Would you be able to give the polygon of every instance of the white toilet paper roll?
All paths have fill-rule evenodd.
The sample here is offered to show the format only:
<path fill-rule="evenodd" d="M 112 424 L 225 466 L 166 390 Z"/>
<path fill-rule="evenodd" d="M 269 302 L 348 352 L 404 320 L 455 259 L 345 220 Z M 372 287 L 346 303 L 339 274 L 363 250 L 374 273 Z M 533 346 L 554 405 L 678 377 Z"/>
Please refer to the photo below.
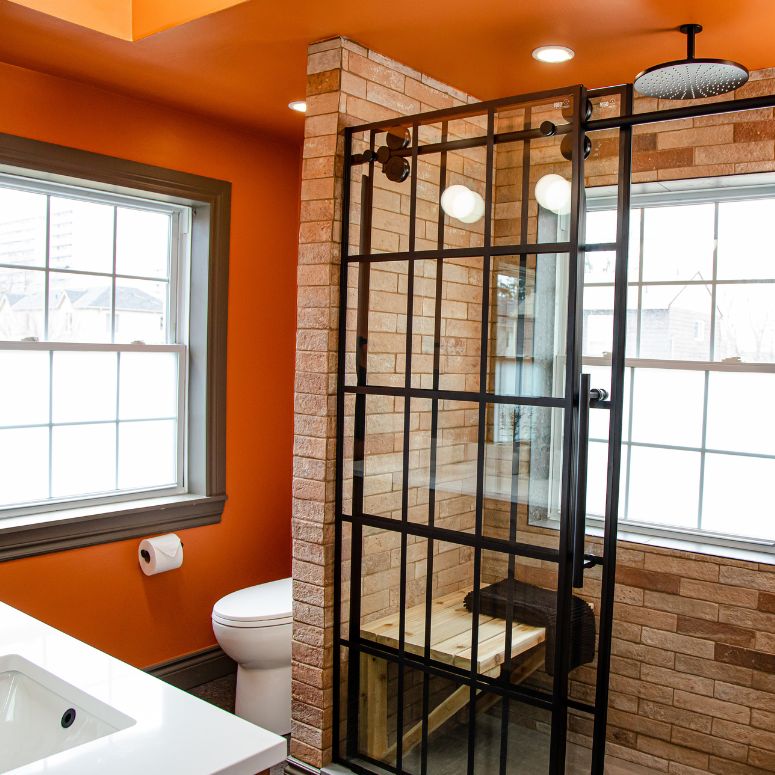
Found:
<path fill-rule="evenodd" d="M 140 542 L 138 550 L 138 558 L 140 566 L 145 575 L 154 575 L 178 568 L 183 564 L 183 546 L 177 534 L 167 534 L 148 539 L 144 539 Z"/>

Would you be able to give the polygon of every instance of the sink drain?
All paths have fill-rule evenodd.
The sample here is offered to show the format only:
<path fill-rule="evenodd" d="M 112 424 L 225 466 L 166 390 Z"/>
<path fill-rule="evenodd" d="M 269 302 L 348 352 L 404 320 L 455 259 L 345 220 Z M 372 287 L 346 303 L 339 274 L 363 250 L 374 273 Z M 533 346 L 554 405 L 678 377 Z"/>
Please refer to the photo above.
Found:
<path fill-rule="evenodd" d="M 76 716 L 76 710 L 73 708 L 68 708 L 63 714 L 61 718 L 61 726 L 66 729 L 70 727 L 74 723 Z"/>

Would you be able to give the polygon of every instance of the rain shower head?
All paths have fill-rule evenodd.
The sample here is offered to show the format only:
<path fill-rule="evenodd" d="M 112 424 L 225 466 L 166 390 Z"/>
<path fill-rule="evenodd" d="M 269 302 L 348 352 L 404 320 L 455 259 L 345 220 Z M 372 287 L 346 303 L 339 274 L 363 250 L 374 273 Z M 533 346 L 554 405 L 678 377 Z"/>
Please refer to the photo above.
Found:
<path fill-rule="evenodd" d="M 665 99 L 678 100 L 717 96 L 734 90 L 746 83 L 749 77 L 749 71 L 741 64 L 729 60 L 701 58 L 695 58 L 695 35 L 704 29 L 698 24 L 683 24 L 678 29 L 687 36 L 687 58 L 658 64 L 645 70 L 635 77 L 634 86 L 639 93 L 647 96 Z"/>

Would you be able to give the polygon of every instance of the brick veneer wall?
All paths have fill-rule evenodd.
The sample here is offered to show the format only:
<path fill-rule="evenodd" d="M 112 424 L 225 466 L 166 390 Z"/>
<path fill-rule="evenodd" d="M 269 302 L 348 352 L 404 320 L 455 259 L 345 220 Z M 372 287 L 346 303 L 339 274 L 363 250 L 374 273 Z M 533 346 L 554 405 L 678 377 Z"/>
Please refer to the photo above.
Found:
<path fill-rule="evenodd" d="M 775 771 L 775 567 L 628 543 L 620 548 L 611 681 L 609 752 L 652 770 L 687 775 L 695 772 L 750 773 Z M 333 597 L 334 440 L 342 142 L 342 126 L 467 103 L 473 99 L 352 42 L 337 38 L 310 46 L 298 275 L 299 293 L 293 499 L 294 569 L 293 720 L 292 755 L 316 767 L 329 761 L 331 748 Z M 769 109 L 748 114 L 677 122 L 636 131 L 633 166 L 636 182 L 775 169 L 775 121 Z M 477 388 L 482 262 L 467 259 L 445 264 L 442 388 Z M 406 263 L 372 267 L 369 368 L 371 384 L 403 384 L 404 335 L 406 328 Z M 403 400 L 368 398 L 366 493 L 368 512 L 400 517 Z M 449 473 L 449 492 L 437 494 L 437 518 L 459 530 L 473 526 L 473 497 L 465 487 L 476 452 L 476 413 L 472 407 L 446 403 L 441 406 L 439 465 Z M 400 554 L 396 535 L 367 530 L 364 540 L 363 614 L 366 621 L 397 609 Z M 374 180 L 373 252 L 406 249 L 408 242 L 408 184 L 393 184 L 379 174 Z M 417 263 L 414 301 L 413 384 L 430 385 L 436 262 Z M 494 240 L 513 243 L 521 225 L 515 214 L 521 147 L 502 147 L 496 155 Z M 427 507 L 427 458 L 430 439 L 429 404 L 411 412 L 410 519 L 422 519 Z M 436 247 L 438 210 L 438 159 L 423 157 L 418 169 L 418 248 Z M 472 585 L 471 550 L 440 544 L 434 562 L 434 595 Z M 606 185 L 615 181 L 617 142 L 614 133 L 598 134 L 587 168 L 587 185 Z M 461 182 L 484 193 L 481 148 L 449 156 L 450 183 Z M 423 600 L 426 588 L 424 542 L 409 542 L 408 604 Z M 558 158 L 555 139 L 534 142 L 531 183 L 548 170 L 568 174 L 568 164 Z M 482 224 L 444 230 L 445 246 L 479 244 Z M 507 516 L 502 503 L 488 498 L 484 517 L 492 534 L 505 530 Z M 553 576 L 539 562 L 519 562 L 519 576 L 550 587 Z M 588 699 L 594 669 L 584 666 L 573 672 L 573 695 Z M 762 71 L 741 92 L 740 96 L 773 91 L 772 72 Z M 358 187 L 353 185 L 351 249 L 357 251 L 360 205 Z M 503 576 L 502 562 L 488 552 L 484 558 L 483 582 Z M 451 133 L 482 132 L 481 118 L 451 124 Z M 587 720 L 571 721 L 574 741 L 588 744 Z M 599 579 L 591 572 L 583 593 L 594 602 L 599 594 Z M 535 202 L 530 202 L 527 232 L 533 238 L 537 227 Z M 349 306 L 355 307 L 357 275 L 351 271 Z M 535 539 L 554 544 L 557 535 L 534 529 Z M 525 117 L 517 113 L 498 120 L 517 126 Z M 355 341 L 353 316 L 347 323 L 348 340 Z M 526 511 L 520 510 L 520 530 L 528 529 Z M 423 141 L 439 128 L 427 127 Z M 340 572 L 349 573 L 346 555 Z"/>

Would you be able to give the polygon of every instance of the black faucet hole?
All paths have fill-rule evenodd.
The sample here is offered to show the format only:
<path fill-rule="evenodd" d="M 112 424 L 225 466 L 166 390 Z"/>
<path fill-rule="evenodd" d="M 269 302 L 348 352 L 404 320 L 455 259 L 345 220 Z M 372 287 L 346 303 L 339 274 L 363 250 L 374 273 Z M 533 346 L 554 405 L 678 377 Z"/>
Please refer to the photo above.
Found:
<path fill-rule="evenodd" d="M 73 708 L 68 708 L 63 714 L 61 718 L 61 726 L 66 729 L 70 727 L 74 723 L 76 716 L 76 710 Z"/>

